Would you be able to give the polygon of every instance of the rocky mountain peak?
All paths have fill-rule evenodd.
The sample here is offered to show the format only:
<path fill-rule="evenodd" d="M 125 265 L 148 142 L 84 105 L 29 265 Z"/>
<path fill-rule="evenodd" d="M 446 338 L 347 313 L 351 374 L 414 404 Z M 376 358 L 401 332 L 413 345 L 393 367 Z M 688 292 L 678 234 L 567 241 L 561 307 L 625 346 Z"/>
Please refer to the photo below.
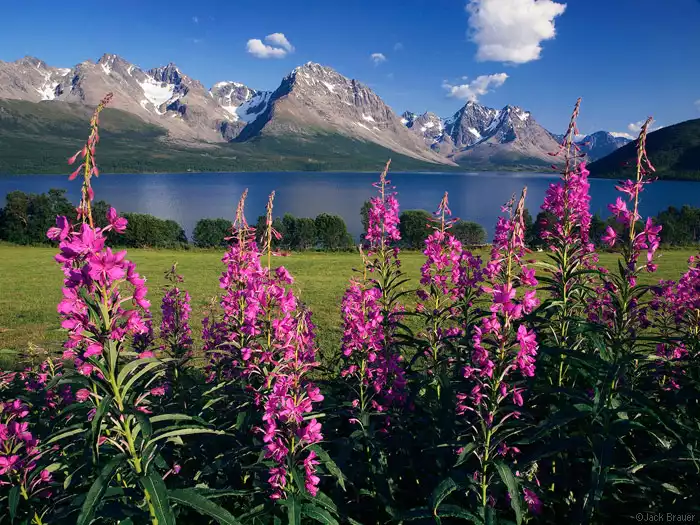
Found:
<path fill-rule="evenodd" d="M 166 83 L 167 84 L 180 85 L 185 77 L 174 63 L 172 62 L 163 67 L 159 67 L 148 70 L 148 74 L 157 81 Z"/>
<path fill-rule="evenodd" d="M 48 69 L 47 63 L 37 58 L 28 55 L 14 62 L 19 65 L 29 67 L 33 67 L 39 69 Z"/>
<path fill-rule="evenodd" d="M 592 162 L 606 156 L 614 151 L 632 141 L 624 137 L 616 137 L 606 131 L 597 131 L 582 138 L 576 141 L 582 153 L 586 154 L 587 159 Z"/>

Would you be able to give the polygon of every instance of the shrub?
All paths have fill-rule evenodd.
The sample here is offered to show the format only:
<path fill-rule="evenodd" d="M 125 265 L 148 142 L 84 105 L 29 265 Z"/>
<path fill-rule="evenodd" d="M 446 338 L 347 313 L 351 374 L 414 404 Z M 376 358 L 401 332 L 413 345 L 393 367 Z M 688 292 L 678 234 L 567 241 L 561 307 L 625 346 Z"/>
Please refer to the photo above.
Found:
<path fill-rule="evenodd" d="M 476 222 L 464 221 L 459 220 L 453 225 L 451 231 L 452 235 L 464 245 L 469 246 L 474 246 L 486 244 L 486 232 L 484 228 Z"/>
<path fill-rule="evenodd" d="M 45 194 L 26 194 L 20 191 L 14 191 L 7 194 L 5 206 L 0 211 L 0 239 L 10 242 L 20 244 L 47 243 L 45 232 L 55 223 L 56 216 L 63 215 L 69 215 L 75 208 L 65 196 L 65 190 L 59 189 L 51 189 Z"/>
<path fill-rule="evenodd" d="M 313 248 L 316 244 L 318 236 L 314 219 L 308 218 L 296 218 L 294 225 L 294 234 L 293 238 L 292 249 L 301 251 Z"/>
<path fill-rule="evenodd" d="M 196 224 L 192 234 L 192 238 L 195 245 L 199 247 L 225 247 L 227 243 L 225 239 L 229 234 L 231 224 L 229 220 L 221 218 L 215 219 L 208 218 L 199 220 Z"/>
<path fill-rule="evenodd" d="M 178 248 L 182 247 L 187 243 L 187 239 L 183 229 L 178 223 L 172 220 L 168 220 L 160 219 L 151 215 L 136 213 L 128 213 L 123 216 L 129 221 L 130 226 L 126 233 L 119 240 L 119 244 L 128 247 Z"/>
<path fill-rule="evenodd" d="M 424 210 L 408 210 L 400 213 L 400 223 L 399 228 L 403 245 L 411 249 L 424 249 L 424 241 L 430 232 L 430 223 L 432 216 L 430 213 Z"/>
<path fill-rule="evenodd" d="M 321 213 L 315 219 L 315 224 L 317 240 L 321 248 L 332 251 L 344 250 L 352 245 L 352 240 L 348 232 L 344 221 L 340 216 Z"/>

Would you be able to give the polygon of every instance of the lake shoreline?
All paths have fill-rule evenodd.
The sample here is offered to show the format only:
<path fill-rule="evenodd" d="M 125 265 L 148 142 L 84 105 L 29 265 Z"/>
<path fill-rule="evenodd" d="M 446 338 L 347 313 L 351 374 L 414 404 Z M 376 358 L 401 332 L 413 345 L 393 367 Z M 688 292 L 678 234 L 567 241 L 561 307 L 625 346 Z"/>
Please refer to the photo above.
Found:
<path fill-rule="evenodd" d="M 379 177 L 379 172 L 347 172 L 290 171 L 286 172 L 222 172 L 142 174 L 106 174 L 92 180 L 96 199 L 106 201 L 121 213 L 146 213 L 162 219 L 170 219 L 180 224 L 189 238 L 197 221 L 206 218 L 227 218 L 232 216 L 241 193 L 247 189 L 246 215 L 250 223 L 265 213 L 265 204 L 270 193 L 276 191 L 274 216 L 281 217 L 286 213 L 298 218 L 313 218 L 322 213 L 337 215 L 343 218 L 352 237 L 357 239 L 363 230 L 360 213 L 363 203 L 376 194 L 373 184 Z M 399 195 L 402 210 L 435 210 L 446 191 L 454 217 L 482 225 L 490 238 L 499 215 L 501 206 L 525 186 L 529 188 L 526 206 L 534 218 L 540 210 L 547 188 L 560 177 L 554 172 L 406 172 L 391 172 L 389 176 Z M 642 196 L 640 214 L 653 217 L 670 206 L 680 207 L 685 204 L 700 208 L 700 195 L 688 181 L 669 181 L 663 180 L 647 186 Z M 80 198 L 80 183 L 68 180 L 68 174 L 0 176 L 0 205 L 4 206 L 5 196 L 15 190 L 37 194 L 44 193 L 53 188 L 66 190 L 66 198 L 76 205 Z M 591 212 L 598 213 L 604 220 L 609 214 L 608 205 L 614 202 L 620 192 L 615 191 L 616 180 L 599 178 L 590 180 Z"/>
<path fill-rule="evenodd" d="M 521 174 L 560 177 L 559 171 L 548 173 L 523 169 L 478 169 L 441 171 L 390 170 L 390 175 L 477 175 L 499 173 L 511 175 Z M 266 171 L 248 170 L 244 171 L 188 171 L 180 172 L 176 171 L 164 172 L 101 172 L 100 175 L 130 175 L 160 176 L 175 175 L 232 175 L 261 174 L 270 173 Z M 278 170 L 273 173 L 286 174 L 306 174 L 310 175 L 317 174 L 345 174 L 354 175 L 379 174 L 383 170 L 379 169 L 375 171 L 349 170 Z M 60 176 L 65 174 L 59 173 L 0 173 L 0 178 L 15 177 L 41 177 Z M 665 177 L 658 180 L 662 182 L 700 182 L 700 179 L 677 177 Z M 590 175 L 588 179 L 597 180 L 610 180 L 614 181 L 625 180 L 624 176 L 616 177 Z M 632 178 L 634 173 L 630 173 L 628 178 Z M 65 176 L 70 174 L 66 171 Z"/>

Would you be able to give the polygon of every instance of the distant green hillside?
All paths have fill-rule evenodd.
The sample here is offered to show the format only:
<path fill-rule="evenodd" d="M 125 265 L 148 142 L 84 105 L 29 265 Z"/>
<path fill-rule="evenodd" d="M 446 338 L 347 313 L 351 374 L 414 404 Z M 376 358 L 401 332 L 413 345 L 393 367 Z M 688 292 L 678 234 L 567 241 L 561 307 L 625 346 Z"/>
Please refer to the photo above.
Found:
<path fill-rule="evenodd" d="M 264 137 L 244 143 L 216 144 L 201 148 L 190 148 L 167 141 L 165 129 L 146 123 L 130 113 L 106 108 L 101 117 L 101 140 L 97 157 L 101 171 L 107 173 L 136 173 L 205 171 L 379 171 L 388 158 L 392 158 L 392 168 L 397 171 L 448 171 L 449 166 L 431 164 L 404 156 L 375 144 L 357 141 L 338 135 L 321 134 L 301 139 Z M 0 99 L 0 173 L 20 174 L 60 173 L 69 171 L 66 161 L 86 140 L 89 129 L 89 121 L 92 109 L 81 105 L 51 102 L 37 103 Z"/>
<path fill-rule="evenodd" d="M 647 153 L 650 160 L 656 169 L 656 175 L 661 179 L 700 180 L 700 119 L 687 121 L 660 129 L 649 134 L 647 138 Z M 632 142 L 615 151 L 609 155 L 593 163 L 589 167 L 592 176 L 607 178 L 629 178 L 633 172 L 636 155 L 636 144 Z"/>

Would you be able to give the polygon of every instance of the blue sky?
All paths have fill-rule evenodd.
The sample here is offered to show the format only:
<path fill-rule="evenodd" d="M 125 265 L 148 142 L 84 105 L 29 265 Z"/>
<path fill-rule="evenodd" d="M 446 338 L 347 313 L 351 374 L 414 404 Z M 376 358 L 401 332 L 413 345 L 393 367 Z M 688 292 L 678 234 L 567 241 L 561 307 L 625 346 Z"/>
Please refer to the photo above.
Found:
<path fill-rule="evenodd" d="M 116 53 L 146 69 L 174 61 L 182 71 L 209 86 L 220 80 L 236 80 L 258 89 L 275 89 L 283 76 L 296 66 L 308 61 L 320 62 L 369 85 L 397 112 L 430 110 L 442 116 L 452 115 L 469 96 L 490 107 L 516 104 L 532 112 L 537 121 L 554 132 L 563 131 L 576 98 L 583 97 L 580 127 L 584 134 L 601 129 L 618 132 L 632 132 L 635 123 L 652 114 L 661 126 L 700 116 L 700 0 L 567 0 L 530 0 L 331 0 L 194 2 L 178 0 L 121 0 L 114 2 L 76 0 L 58 4 L 52 0 L 4 2 L 1 8 L 0 60 L 11 61 L 26 55 L 37 56 L 51 65 L 67 67 L 87 59 L 96 60 L 105 52 Z M 267 39 L 277 32 L 286 37 Z M 378 52 L 386 59 L 371 59 Z M 258 58 L 266 52 L 276 57 Z"/>

